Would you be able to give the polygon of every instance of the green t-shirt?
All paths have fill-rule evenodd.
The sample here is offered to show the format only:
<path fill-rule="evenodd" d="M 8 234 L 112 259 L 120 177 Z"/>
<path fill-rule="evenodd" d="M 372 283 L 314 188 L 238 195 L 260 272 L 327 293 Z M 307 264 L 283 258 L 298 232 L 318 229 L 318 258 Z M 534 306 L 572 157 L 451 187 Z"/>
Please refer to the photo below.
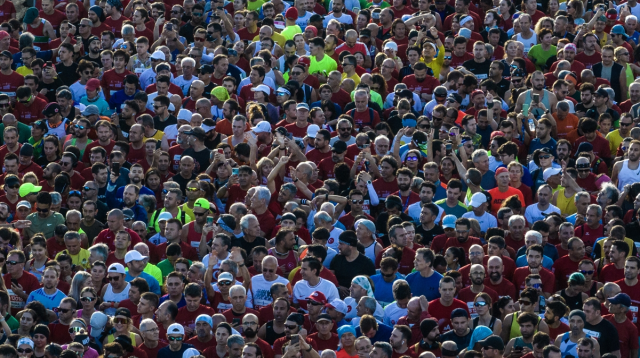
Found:
<path fill-rule="evenodd" d="M 17 329 L 19 328 L 19 324 L 18 320 L 14 317 L 12 315 L 8 314 L 5 318 L 6 321 L 12 331 Z"/>
<path fill-rule="evenodd" d="M 18 122 L 17 127 L 19 135 L 18 142 L 20 143 L 24 143 L 28 141 L 28 140 L 31 136 L 31 127 L 21 122 Z M 3 123 L 0 123 L 0 145 L 3 145 L 4 143 L 3 135 L 5 126 Z M 34 154 L 34 161 L 37 157 Z"/>
<path fill-rule="evenodd" d="M 537 44 L 532 47 L 531 48 L 528 53 L 528 56 L 531 60 L 536 66 L 537 70 L 542 70 L 546 64 L 547 60 L 551 57 L 556 55 L 557 51 L 557 47 L 552 45 L 550 46 L 549 50 L 545 51 L 543 50 L 541 45 Z"/>
<path fill-rule="evenodd" d="M 323 59 L 321 61 L 317 61 L 316 56 L 311 56 L 311 60 L 309 70 L 309 74 L 320 73 L 326 71 L 325 77 L 331 72 L 337 70 L 337 64 L 335 60 L 328 55 L 324 55 Z"/>
<path fill-rule="evenodd" d="M 25 233 L 31 237 L 37 233 L 43 233 L 44 237 L 49 238 L 54 236 L 54 231 L 57 225 L 65 224 L 65 219 L 60 213 L 54 212 L 48 217 L 44 219 L 40 217 L 37 212 L 31 214 L 27 216 L 27 220 L 31 221 L 31 226 L 25 229 Z"/>
<path fill-rule="evenodd" d="M 262 6 L 266 1 L 264 0 L 257 0 L 255 1 L 247 1 L 247 9 L 250 11 L 257 11 L 259 12 Z"/>
<path fill-rule="evenodd" d="M 294 25 L 292 26 L 288 26 L 283 29 L 280 34 L 287 40 L 293 40 L 293 37 L 297 34 L 298 34 L 302 33 L 302 29 L 298 25 Z"/>
<path fill-rule="evenodd" d="M 384 108 L 382 97 L 381 95 L 374 91 L 370 91 L 371 102 L 373 102 L 377 103 L 380 107 L 380 108 Z M 355 89 L 350 95 L 351 99 L 354 100 L 355 93 Z"/>
<path fill-rule="evenodd" d="M 162 281 L 164 284 L 164 278 L 166 278 L 169 274 L 175 270 L 173 266 L 169 260 L 167 259 L 166 259 L 157 264 L 157 268 L 161 270 L 163 281 Z M 189 267 L 192 263 L 189 259 Z M 146 267 L 145 270 L 146 272 Z"/>

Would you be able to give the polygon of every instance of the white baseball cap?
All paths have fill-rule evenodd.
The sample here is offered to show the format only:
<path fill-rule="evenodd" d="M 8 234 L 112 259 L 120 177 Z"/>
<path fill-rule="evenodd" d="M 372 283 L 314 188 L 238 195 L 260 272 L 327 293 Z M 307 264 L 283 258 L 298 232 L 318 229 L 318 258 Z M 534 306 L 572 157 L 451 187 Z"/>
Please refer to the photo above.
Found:
<path fill-rule="evenodd" d="M 307 136 L 311 138 L 315 138 L 316 137 L 318 132 L 320 129 L 320 127 L 319 126 L 315 124 L 312 124 L 307 127 Z"/>
<path fill-rule="evenodd" d="M 112 273 L 127 274 L 123 265 L 119 263 L 114 263 L 110 265 L 108 269 L 108 273 Z"/>
<path fill-rule="evenodd" d="M 266 93 L 266 95 L 269 95 L 271 92 L 270 88 L 266 85 L 262 84 L 256 87 L 252 88 L 251 89 L 252 92 L 256 92 L 261 91 Z"/>
<path fill-rule="evenodd" d="M 125 263 L 128 263 L 132 261 L 139 261 L 144 260 L 148 258 L 147 256 L 144 256 L 139 252 L 135 250 L 130 250 L 132 251 L 127 252 L 125 256 Z"/>

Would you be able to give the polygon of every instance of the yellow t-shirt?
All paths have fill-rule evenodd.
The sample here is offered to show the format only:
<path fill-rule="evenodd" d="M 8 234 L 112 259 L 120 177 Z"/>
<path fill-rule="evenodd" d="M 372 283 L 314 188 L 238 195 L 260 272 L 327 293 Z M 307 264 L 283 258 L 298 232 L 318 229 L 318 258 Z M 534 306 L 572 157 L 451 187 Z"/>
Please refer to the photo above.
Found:
<path fill-rule="evenodd" d="M 335 60 L 328 55 L 324 55 L 323 59 L 321 61 L 317 61 L 316 56 L 311 56 L 310 61 L 309 74 L 320 73 L 326 70 L 326 76 L 332 71 L 337 70 L 337 64 Z"/>
<path fill-rule="evenodd" d="M 159 130 L 156 130 L 156 133 L 151 137 L 146 137 L 145 135 L 145 139 L 147 139 L 152 138 L 157 140 L 159 144 L 161 142 L 164 135 L 164 132 Z"/>
<path fill-rule="evenodd" d="M 19 74 L 23 76 L 25 76 L 33 74 L 33 70 L 29 69 L 25 66 L 22 66 L 18 68 L 17 67 L 16 72 Z"/>
<path fill-rule="evenodd" d="M 66 249 L 61 252 L 58 253 L 55 258 L 57 260 L 60 255 L 64 253 L 65 254 L 69 255 L 72 259 L 72 264 L 78 266 L 80 266 L 86 269 L 90 269 L 89 259 L 90 253 L 88 250 L 84 249 L 80 249 L 80 251 L 78 254 L 74 255 L 69 254 L 68 249 L 67 251 Z"/>
<path fill-rule="evenodd" d="M 274 41 L 276 43 L 283 49 L 287 40 L 284 36 L 276 32 L 274 32 L 271 37 Z M 258 35 L 253 38 L 253 42 L 260 41 L 259 36 L 260 35 Z"/>
<path fill-rule="evenodd" d="M 606 135 L 606 139 L 609 141 L 611 154 L 615 156 L 615 154 L 617 150 L 620 145 L 624 140 L 624 138 L 620 136 L 619 130 L 614 130 Z"/>
<path fill-rule="evenodd" d="M 344 80 L 347 78 L 350 78 L 354 80 L 356 88 L 360 83 L 361 82 L 360 78 L 357 73 L 354 72 L 353 76 L 349 77 L 347 77 L 347 75 L 346 73 L 342 73 L 342 80 Z"/>

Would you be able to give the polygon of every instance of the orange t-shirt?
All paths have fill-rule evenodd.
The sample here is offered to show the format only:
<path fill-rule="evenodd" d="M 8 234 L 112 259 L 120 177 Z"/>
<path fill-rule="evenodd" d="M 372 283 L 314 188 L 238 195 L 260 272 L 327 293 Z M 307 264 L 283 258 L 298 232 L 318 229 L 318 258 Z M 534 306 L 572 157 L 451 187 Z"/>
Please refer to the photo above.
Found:
<path fill-rule="evenodd" d="M 498 211 L 502 205 L 503 201 L 510 197 L 517 194 L 523 206 L 525 205 L 525 200 L 522 192 L 518 189 L 509 186 L 506 192 L 501 192 L 498 187 L 492 189 L 487 192 L 491 195 L 492 200 L 491 205 L 491 213 L 496 216 Z"/>
<path fill-rule="evenodd" d="M 216 132 L 223 134 L 229 137 L 229 136 L 233 135 L 232 128 L 232 122 L 225 118 L 216 123 Z M 248 122 L 246 123 L 245 132 L 246 132 L 251 130 L 251 126 Z"/>
<path fill-rule="evenodd" d="M 559 120 L 557 113 L 554 113 L 553 116 L 556 121 L 557 127 L 557 135 L 558 139 L 566 139 L 570 132 L 574 129 L 578 127 L 579 118 L 574 114 L 568 113 L 564 120 Z"/>

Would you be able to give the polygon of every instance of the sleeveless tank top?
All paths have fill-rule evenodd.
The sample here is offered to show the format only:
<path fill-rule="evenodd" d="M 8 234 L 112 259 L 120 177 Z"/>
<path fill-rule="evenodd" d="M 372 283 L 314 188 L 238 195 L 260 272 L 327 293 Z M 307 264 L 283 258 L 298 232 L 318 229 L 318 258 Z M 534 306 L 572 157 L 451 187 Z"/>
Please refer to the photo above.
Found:
<path fill-rule="evenodd" d="M 544 104 L 546 108 L 550 108 L 549 95 L 549 91 L 543 90 L 543 97 L 539 100 Z M 529 90 L 525 92 L 525 102 L 523 103 L 531 103 L 532 101 L 532 90 Z M 541 115 L 544 113 L 538 108 L 534 108 L 533 110 L 535 115 Z"/>
<path fill-rule="evenodd" d="M 520 335 L 518 338 L 517 336 L 514 342 L 514 347 L 516 347 L 518 346 L 530 348 L 532 350 L 533 350 L 533 346 L 532 343 L 526 343 Z"/>
<path fill-rule="evenodd" d="M 566 293 L 566 289 L 562 289 L 560 294 L 565 300 L 566 304 L 569 308 L 571 310 L 577 309 L 581 309 L 583 306 L 582 296 L 581 293 L 573 297 L 568 296 Z"/>
<path fill-rule="evenodd" d="M 516 338 L 521 336 L 520 328 L 517 322 L 517 318 L 518 312 L 514 312 L 513 315 L 512 322 L 510 328 L 509 339 Z M 538 320 L 538 324 L 536 324 L 536 328 L 534 334 L 538 332 L 538 328 L 540 320 Z M 529 347 L 532 348 L 532 346 Z"/>
<path fill-rule="evenodd" d="M 575 343 L 570 340 L 570 332 L 566 332 L 562 335 L 562 339 L 559 347 L 563 358 L 567 356 L 567 355 L 571 355 L 574 357 L 578 357 L 577 350 L 577 342 Z M 591 337 L 588 333 L 585 337 L 589 338 Z"/>
<path fill-rule="evenodd" d="M 77 138 L 74 138 L 70 139 L 70 145 L 74 145 L 75 146 Z M 80 156 L 81 158 L 84 154 L 86 147 L 85 145 L 85 148 L 81 150 L 80 151 Z M 91 142 L 92 144 L 92 140 L 90 139 L 88 139 L 86 145 L 87 143 L 87 147 Z"/>
<path fill-rule="evenodd" d="M 289 272 L 294 269 L 297 265 L 297 261 L 293 250 L 290 250 L 286 258 L 282 259 L 275 255 L 275 249 L 269 249 L 269 254 L 275 256 L 278 262 L 278 266 L 281 267 L 281 266 L 285 266 L 288 271 Z"/>
<path fill-rule="evenodd" d="M 373 263 L 376 259 L 375 250 L 377 241 L 376 243 L 375 239 L 368 247 L 365 247 L 365 256 L 371 259 Z"/>
<path fill-rule="evenodd" d="M 266 325 L 266 332 L 265 341 L 269 343 L 271 345 L 275 344 L 274 343 L 277 339 L 285 336 L 285 332 L 280 333 L 276 333 L 273 328 L 273 321 L 268 321 Z"/>
<path fill-rule="evenodd" d="M 492 316 L 490 321 L 489 324 L 488 328 L 492 330 L 492 332 L 496 321 L 496 318 Z M 474 328 L 479 326 L 479 317 L 475 317 L 473 320 L 473 324 Z"/>
<path fill-rule="evenodd" d="M 631 170 L 628 165 L 628 158 L 623 161 L 622 167 L 619 172 L 618 177 L 618 188 L 621 192 L 626 184 L 632 184 L 640 180 L 640 164 L 636 170 Z"/>
<path fill-rule="evenodd" d="M 128 294 L 130 287 L 130 283 L 127 283 L 127 285 L 123 291 L 119 293 L 114 293 L 111 284 L 107 284 L 107 289 L 104 296 L 104 302 L 119 302 L 128 299 Z M 105 314 L 112 316 L 115 315 L 116 308 L 111 307 L 105 310 Z"/>
<path fill-rule="evenodd" d="M 66 135 L 66 129 L 68 122 L 67 118 L 63 118 L 61 122 L 56 126 L 52 128 L 50 124 L 47 120 L 48 134 L 52 134 L 58 136 L 59 139 L 63 139 Z"/>
<path fill-rule="evenodd" d="M 38 27 L 34 27 L 30 24 L 27 25 L 28 31 L 35 36 L 33 43 L 33 46 L 36 51 L 43 50 L 49 50 L 49 44 L 50 40 L 48 36 L 45 36 L 43 32 L 44 26 L 46 20 L 41 17 L 41 22 Z"/>
<path fill-rule="evenodd" d="M 575 196 L 575 192 L 571 197 L 567 198 L 564 194 L 565 190 L 564 188 L 560 189 L 557 197 L 557 201 L 556 205 L 560 210 L 563 215 L 570 215 L 576 213 L 577 211 L 574 200 Z"/>
<path fill-rule="evenodd" d="M 202 236 L 202 233 L 197 233 L 195 229 L 195 222 L 193 221 L 188 224 L 188 230 L 187 243 L 193 247 L 198 247 Z M 196 246 L 193 245 L 194 242 L 196 242 Z"/>
<path fill-rule="evenodd" d="M 532 37 L 529 39 L 525 39 L 523 38 L 521 33 L 517 34 L 516 40 L 524 44 L 524 53 L 525 57 L 526 55 L 531 48 L 532 47 L 538 43 L 537 39 L 537 35 L 536 33 L 532 31 Z"/>

